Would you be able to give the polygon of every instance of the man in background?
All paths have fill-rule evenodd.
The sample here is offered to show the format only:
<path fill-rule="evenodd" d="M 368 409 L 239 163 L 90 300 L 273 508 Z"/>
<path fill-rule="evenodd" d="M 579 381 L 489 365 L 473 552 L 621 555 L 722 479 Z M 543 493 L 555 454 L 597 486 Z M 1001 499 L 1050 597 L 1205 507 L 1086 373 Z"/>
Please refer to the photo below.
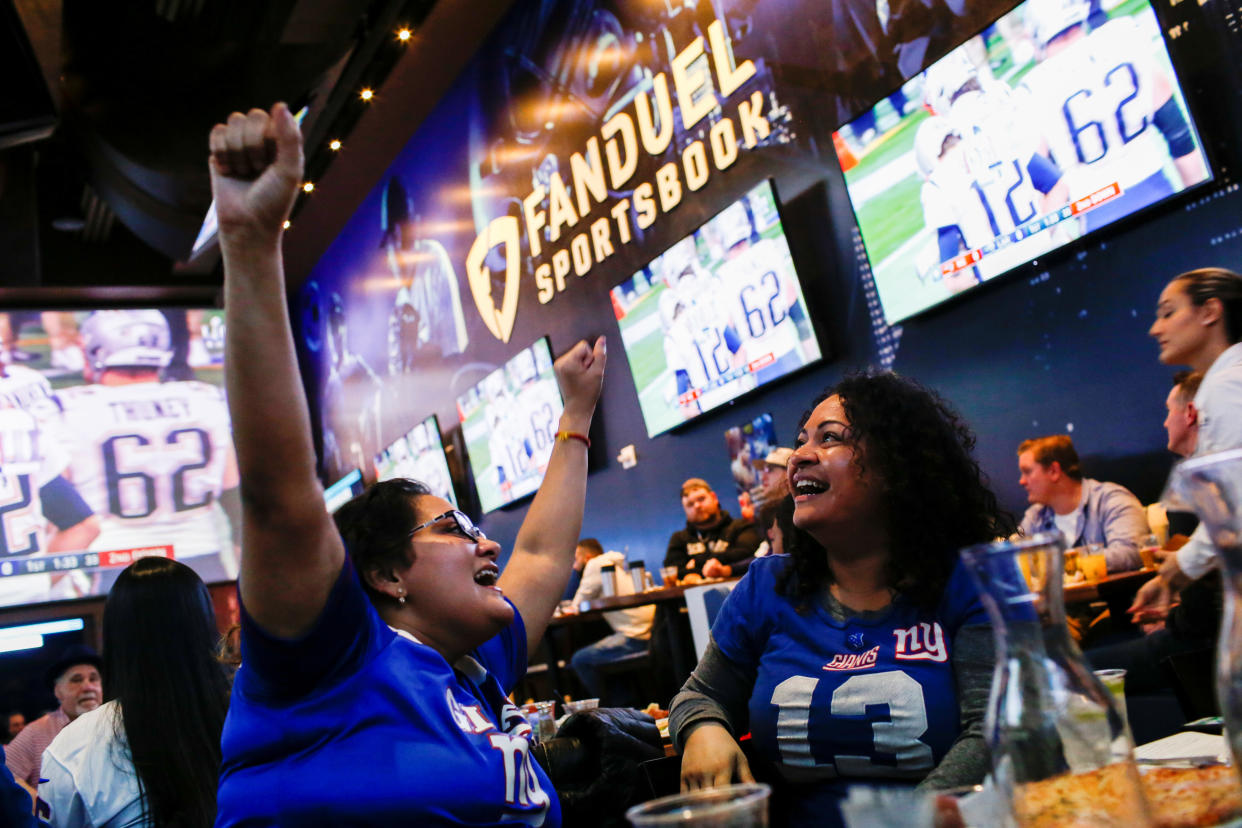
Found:
<path fill-rule="evenodd" d="M 663 566 L 677 566 L 679 579 L 697 580 L 704 578 L 729 577 L 742 574 L 763 539 L 760 531 L 752 521 L 733 518 L 721 508 L 716 494 L 705 480 L 691 477 L 681 486 L 681 501 L 686 517 L 686 526 L 670 537 Z"/>
<path fill-rule="evenodd" d="M 1126 670 L 1126 691 L 1132 693 L 1150 692 L 1168 687 L 1168 677 L 1160 663 L 1169 656 L 1196 651 L 1210 651 L 1215 647 L 1222 607 L 1222 586 L 1218 570 L 1188 585 L 1180 594 L 1181 601 L 1169 611 L 1164 621 L 1145 615 L 1143 629 L 1146 634 L 1142 638 L 1088 651 L 1087 656 L 1095 669 L 1121 668 Z M 1198 415 L 1193 400 L 1203 377 L 1202 373 L 1182 371 L 1174 376 L 1174 385 L 1166 400 L 1167 414 L 1164 424 L 1168 437 L 1168 449 L 1181 457 L 1193 456 L 1197 443 L 1199 427 Z M 1176 548 L 1171 542 L 1166 548 Z"/>
<path fill-rule="evenodd" d="M 1025 535 L 1060 530 L 1069 548 L 1092 544 L 1102 544 L 1109 573 L 1140 569 L 1142 563 L 1138 547 L 1149 531 L 1143 506 L 1131 492 L 1118 484 L 1084 478 L 1080 469 L 1079 458 L 1069 435 L 1051 435 L 1024 441 L 1018 448 L 1020 483 L 1026 490 L 1031 504 L 1021 521 L 1020 530 Z"/>
<path fill-rule="evenodd" d="M 7 727 L 3 737 L 4 744 L 8 744 L 14 738 L 23 730 L 26 725 L 25 715 L 20 712 L 14 711 L 7 716 Z"/>
<path fill-rule="evenodd" d="M 102 703 L 101 658 L 89 647 L 75 645 L 66 650 L 46 671 L 45 679 L 57 699 L 58 707 L 25 727 L 6 748 L 6 765 L 16 779 L 33 789 L 38 785 L 43 752 L 63 728 L 82 714 L 96 708 Z"/>
<path fill-rule="evenodd" d="M 652 604 L 638 607 L 604 613 L 604 618 L 613 630 L 612 634 L 574 653 L 571 660 L 572 667 L 591 697 L 602 698 L 606 691 L 604 679 L 600 672 L 601 666 L 637 653 L 646 653 L 650 639 L 655 608 Z M 612 565 L 615 578 L 615 595 L 633 594 L 634 590 L 623 553 L 616 551 L 605 552 L 597 538 L 581 539 L 575 551 L 575 569 L 579 561 L 583 562 L 581 580 L 572 600 L 571 612 L 576 612 L 581 602 L 595 600 L 603 595 L 603 566 Z M 639 699 L 618 699 L 614 696 L 609 699 L 608 705 L 633 706 L 639 704 Z"/>

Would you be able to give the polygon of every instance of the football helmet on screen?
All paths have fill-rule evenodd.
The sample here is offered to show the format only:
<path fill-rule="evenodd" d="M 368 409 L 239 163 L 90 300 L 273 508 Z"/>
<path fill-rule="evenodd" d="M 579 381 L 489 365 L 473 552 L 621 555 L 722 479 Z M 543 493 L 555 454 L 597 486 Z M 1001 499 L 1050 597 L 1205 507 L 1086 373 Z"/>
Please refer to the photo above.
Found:
<path fill-rule="evenodd" d="M 932 116 L 919 125 L 914 141 L 914 152 L 917 167 L 924 178 L 930 178 L 938 165 L 943 152 L 945 142 L 949 137 L 959 135 L 947 118 Z"/>
<path fill-rule="evenodd" d="M 1086 0 L 1030 0 L 1026 7 L 1024 19 L 1036 42 L 1041 46 L 1046 45 L 1057 36 L 1073 27 L 1087 22 L 1090 15 L 1090 3 Z"/>
<path fill-rule="evenodd" d="M 748 211 L 743 201 L 736 201 L 719 214 L 713 222 L 718 231 L 722 249 L 728 251 L 738 244 L 750 240 L 752 236 L 752 222 Z"/>
<path fill-rule="evenodd" d="M 161 369 L 169 364 L 172 354 L 170 330 L 166 318 L 157 310 L 94 311 L 81 326 L 80 331 L 86 359 L 97 374 L 108 368 L 140 368 Z"/>
<path fill-rule="evenodd" d="M 931 66 L 924 72 L 924 98 L 935 114 L 941 116 L 949 116 L 955 97 L 972 81 L 978 81 L 979 70 L 969 57 L 964 47 L 959 47 Z"/>

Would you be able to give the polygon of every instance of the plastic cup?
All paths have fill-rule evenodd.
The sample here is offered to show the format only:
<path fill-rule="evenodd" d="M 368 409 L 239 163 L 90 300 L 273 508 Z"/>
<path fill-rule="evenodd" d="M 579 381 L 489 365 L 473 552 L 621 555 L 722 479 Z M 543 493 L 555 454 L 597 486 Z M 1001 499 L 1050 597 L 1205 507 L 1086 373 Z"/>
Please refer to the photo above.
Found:
<path fill-rule="evenodd" d="M 598 708 L 599 702 L 599 698 L 565 701 L 563 705 L 566 712 L 570 714 L 592 709 Z"/>
<path fill-rule="evenodd" d="M 665 566 L 660 569 L 664 587 L 668 588 L 676 586 L 677 578 L 677 566 Z"/>
<path fill-rule="evenodd" d="M 1095 670 L 1094 673 L 1114 697 L 1118 710 L 1125 725 L 1126 731 L 1130 731 L 1124 688 L 1125 684 L 1126 670 L 1121 668 Z"/>
<path fill-rule="evenodd" d="M 540 701 L 527 703 L 524 707 L 526 717 L 532 728 L 535 741 L 542 742 L 555 737 L 556 733 L 555 708 L 555 701 Z"/>
<path fill-rule="evenodd" d="M 1078 557 L 1078 567 L 1088 582 L 1098 582 L 1107 578 L 1107 565 L 1102 544 L 1090 544 Z"/>
<path fill-rule="evenodd" d="M 685 828 L 764 828 L 768 825 L 768 801 L 771 789 L 768 785 L 759 783 L 747 783 L 708 789 L 656 799 L 630 808 L 626 813 L 626 817 L 634 828 L 655 828 L 665 826 L 681 826 Z"/>

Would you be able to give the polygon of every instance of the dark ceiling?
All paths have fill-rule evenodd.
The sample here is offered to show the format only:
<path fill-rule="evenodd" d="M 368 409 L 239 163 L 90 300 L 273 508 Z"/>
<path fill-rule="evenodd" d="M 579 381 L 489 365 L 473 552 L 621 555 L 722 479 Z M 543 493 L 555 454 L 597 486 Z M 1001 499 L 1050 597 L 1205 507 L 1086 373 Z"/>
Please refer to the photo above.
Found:
<path fill-rule="evenodd" d="M 293 281 L 302 277 L 427 113 L 510 2 L 504 0 L 385 0 L 141 0 L 114 4 L 92 0 L 0 0 L 1 50 L 10 55 L 0 113 L 0 300 L 7 305 L 73 303 L 118 288 L 175 302 L 178 293 L 210 295 L 221 279 L 212 250 L 190 261 L 190 253 L 211 199 L 205 165 L 205 140 L 210 127 L 230 111 L 282 100 L 312 104 L 303 127 L 308 149 L 308 177 L 316 179 L 317 191 L 301 203 L 286 247 Z M 380 89 L 382 105 L 360 105 L 356 91 L 365 85 Z M 404 24 L 417 32 L 407 45 L 398 44 L 392 34 Z M 346 148 L 336 155 L 325 148 L 329 137 L 342 137 Z"/>

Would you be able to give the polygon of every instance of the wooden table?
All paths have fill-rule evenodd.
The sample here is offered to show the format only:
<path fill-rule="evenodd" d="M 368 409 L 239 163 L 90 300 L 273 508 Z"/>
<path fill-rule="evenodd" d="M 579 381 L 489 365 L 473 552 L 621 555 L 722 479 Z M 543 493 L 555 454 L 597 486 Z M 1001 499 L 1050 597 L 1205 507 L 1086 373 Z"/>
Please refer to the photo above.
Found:
<path fill-rule="evenodd" d="M 1144 583 L 1156 575 L 1157 570 L 1153 568 L 1118 573 L 1096 582 L 1083 582 L 1066 585 L 1063 589 L 1064 600 L 1067 605 L 1103 600 L 1113 603 L 1113 599 L 1127 594 L 1130 599 Z"/>

